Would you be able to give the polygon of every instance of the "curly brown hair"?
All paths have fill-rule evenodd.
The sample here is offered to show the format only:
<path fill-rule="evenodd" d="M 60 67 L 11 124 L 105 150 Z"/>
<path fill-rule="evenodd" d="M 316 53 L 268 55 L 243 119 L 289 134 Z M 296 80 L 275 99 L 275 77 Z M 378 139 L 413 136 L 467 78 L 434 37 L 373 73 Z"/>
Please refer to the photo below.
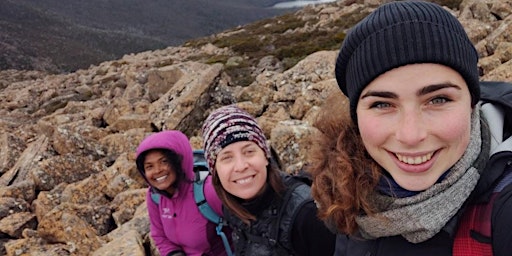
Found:
<path fill-rule="evenodd" d="M 357 231 L 357 224 L 355 219 L 358 215 L 365 214 L 370 215 L 375 212 L 371 198 L 381 174 L 380 167 L 368 154 L 364 146 L 356 124 L 355 125 L 350 117 L 348 99 L 340 93 L 336 93 L 327 99 L 314 125 L 322 134 L 313 139 L 310 161 L 311 167 L 309 171 L 313 177 L 312 194 L 319 207 L 318 213 L 320 218 L 330 225 L 334 225 L 340 233 L 353 234 Z"/>

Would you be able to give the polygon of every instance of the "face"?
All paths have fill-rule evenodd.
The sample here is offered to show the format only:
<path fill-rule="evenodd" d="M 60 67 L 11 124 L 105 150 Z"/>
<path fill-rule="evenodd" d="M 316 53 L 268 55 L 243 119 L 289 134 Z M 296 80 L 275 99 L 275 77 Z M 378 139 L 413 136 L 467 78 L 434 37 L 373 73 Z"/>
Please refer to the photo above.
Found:
<path fill-rule="evenodd" d="M 176 180 L 176 173 L 173 168 L 171 164 L 162 152 L 158 150 L 154 150 L 149 152 L 146 156 L 144 160 L 144 165 L 145 175 L 147 180 L 152 187 L 169 192 L 170 194 L 174 194 L 174 189 L 172 185 Z"/>
<path fill-rule="evenodd" d="M 422 191 L 433 185 L 464 153 L 469 143 L 471 122 L 471 97 L 466 83 L 459 73 L 448 67 L 437 64 L 411 64 L 391 70 L 381 75 L 371 82 L 362 92 L 356 109 L 358 124 L 364 145 L 371 157 L 388 172 L 401 187 L 413 191 Z"/>
<path fill-rule="evenodd" d="M 218 154 L 215 165 L 216 172 L 223 187 L 227 192 L 235 196 L 246 200 L 251 199 L 258 195 L 263 189 L 265 187 L 267 176 L 267 166 L 269 163 L 263 151 L 256 143 L 249 141 L 239 141 L 231 144 L 222 149 Z"/>

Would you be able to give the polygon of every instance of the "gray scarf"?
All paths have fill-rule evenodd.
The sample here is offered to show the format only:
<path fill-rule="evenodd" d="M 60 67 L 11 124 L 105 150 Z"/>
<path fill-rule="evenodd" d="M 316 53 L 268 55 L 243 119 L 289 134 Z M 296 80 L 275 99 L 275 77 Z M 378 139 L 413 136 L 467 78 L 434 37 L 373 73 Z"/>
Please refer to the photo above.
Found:
<path fill-rule="evenodd" d="M 482 141 L 481 136 L 479 106 L 477 105 L 473 111 L 472 117 L 470 141 L 464 154 L 452 167 L 446 178 L 441 182 L 414 196 L 402 198 L 395 198 L 379 194 L 375 194 L 376 205 L 379 212 L 372 216 L 364 215 L 356 218 L 361 236 L 366 239 L 400 235 L 410 242 L 419 243 L 427 240 L 437 234 L 458 211 L 474 189 L 480 177 L 479 171 L 473 166 L 480 153 Z"/>

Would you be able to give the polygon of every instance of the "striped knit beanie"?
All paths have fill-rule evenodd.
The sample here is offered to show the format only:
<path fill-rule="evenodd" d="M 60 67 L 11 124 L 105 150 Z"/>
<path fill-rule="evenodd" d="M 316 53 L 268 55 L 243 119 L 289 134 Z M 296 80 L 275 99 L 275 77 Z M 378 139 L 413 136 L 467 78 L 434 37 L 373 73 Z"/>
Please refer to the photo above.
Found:
<path fill-rule="evenodd" d="M 235 105 L 229 105 L 217 109 L 210 114 L 205 121 L 202 127 L 202 135 L 204 143 L 204 149 L 205 155 L 209 168 L 210 172 L 215 173 L 215 164 L 218 153 L 225 147 L 235 142 L 242 141 L 251 141 L 256 143 L 264 152 L 266 157 L 270 160 L 270 150 L 267 144 L 265 135 L 264 134 L 254 117 L 253 117 L 248 113 Z"/>
<path fill-rule="evenodd" d="M 472 105 L 476 104 L 480 97 L 478 64 L 478 54 L 460 22 L 451 13 L 434 3 L 415 1 L 398 1 L 382 5 L 352 28 L 347 35 L 342 45 L 336 62 L 335 71 L 336 80 L 343 93 L 349 98 L 351 118 L 357 123 L 356 108 L 361 92 L 369 83 L 380 75 L 392 69 L 409 64 L 420 63 L 436 63 L 450 67 L 459 73 L 465 79 L 472 97 Z"/>

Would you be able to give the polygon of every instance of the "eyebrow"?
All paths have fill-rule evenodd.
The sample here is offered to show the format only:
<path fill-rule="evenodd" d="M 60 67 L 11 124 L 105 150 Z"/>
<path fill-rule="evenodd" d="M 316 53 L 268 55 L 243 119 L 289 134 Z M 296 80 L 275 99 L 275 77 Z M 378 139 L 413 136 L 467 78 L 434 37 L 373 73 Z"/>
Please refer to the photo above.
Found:
<path fill-rule="evenodd" d="M 247 147 L 258 146 L 252 143 L 249 143 L 245 145 L 241 148 L 244 149 L 249 148 Z"/>
<path fill-rule="evenodd" d="M 241 150 L 243 150 L 249 147 L 254 146 L 255 146 L 255 145 L 251 143 L 247 143 L 247 144 L 242 146 Z M 219 152 L 218 156 L 221 155 L 225 154 L 232 153 L 233 150 L 227 150 L 229 151 L 225 151 Z"/>
<path fill-rule="evenodd" d="M 166 157 L 164 156 L 162 156 L 156 159 L 157 163 L 158 162 L 166 159 Z M 147 162 L 146 159 L 143 163 L 144 165 L 149 164 L 154 164 L 151 162 Z"/>
<path fill-rule="evenodd" d="M 447 82 L 445 83 L 435 84 L 423 87 L 416 94 L 417 96 L 421 96 L 446 88 L 454 88 L 461 91 L 461 87 L 458 85 Z M 362 94 L 361 99 L 372 96 L 374 97 L 378 97 L 396 99 L 398 98 L 398 95 L 395 93 L 387 91 L 369 91 L 363 95 Z"/>

